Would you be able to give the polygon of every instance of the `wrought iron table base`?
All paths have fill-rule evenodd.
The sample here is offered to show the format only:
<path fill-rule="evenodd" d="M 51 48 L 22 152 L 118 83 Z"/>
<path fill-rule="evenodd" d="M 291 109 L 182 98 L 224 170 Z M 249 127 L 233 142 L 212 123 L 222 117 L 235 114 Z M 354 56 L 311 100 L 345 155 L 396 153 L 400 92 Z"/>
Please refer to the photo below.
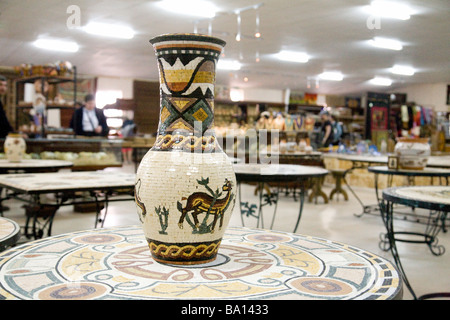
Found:
<path fill-rule="evenodd" d="M 394 203 L 389 201 L 382 200 L 380 203 L 381 215 L 387 231 L 385 234 L 381 234 L 379 246 L 382 250 L 386 251 L 390 250 L 395 262 L 395 263 L 401 274 L 405 284 L 415 300 L 421 300 L 439 297 L 449 297 L 450 293 L 438 293 L 428 294 L 417 297 L 407 277 L 401 262 L 398 250 L 396 244 L 397 241 L 411 243 L 426 243 L 433 255 L 439 256 L 445 253 L 445 247 L 441 245 L 438 245 L 438 241 L 437 236 L 440 230 L 442 229 L 440 225 L 447 215 L 447 212 L 436 212 L 438 216 L 434 221 L 438 221 L 436 223 L 428 225 L 424 233 L 412 232 L 395 232 L 393 223 L 394 219 Z M 419 237 L 423 237 L 423 240 L 409 240 L 396 237 L 396 235 L 406 235 Z M 432 214 L 430 211 L 430 217 Z"/>
<path fill-rule="evenodd" d="M 274 205 L 272 217 L 270 227 L 272 230 L 275 221 L 279 199 L 280 189 L 281 187 L 279 182 L 276 188 L 276 192 L 272 192 L 269 186 L 268 192 L 264 194 L 264 191 L 268 185 L 266 182 L 258 182 L 256 191 L 259 193 L 259 204 L 258 206 L 254 204 L 249 205 L 249 202 L 243 202 L 241 196 L 241 182 L 238 182 L 238 191 L 239 195 L 238 199 L 240 207 L 241 220 L 242 226 L 245 226 L 244 220 L 244 216 L 249 217 L 253 217 L 257 219 L 257 228 L 264 228 L 263 207 L 270 205 Z M 303 183 L 301 183 L 300 186 L 299 198 L 300 206 L 295 226 L 293 232 L 296 233 L 300 221 L 303 209 L 305 198 L 305 188 Z M 295 189 L 294 192 L 294 200 L 297 200 L 295 196 Z M 256 209 L 257 207 L 257 214 L 254 214 Z"/>
<path fill-rule="evenodd" d="M 111 199 L 112 192 L 110 191 L 101 192 L 95 191 L 91 191 L 89 195 L 93 198 L 90 200 L 76 200 L 76 196 L 73 194 L 69 195 L 68 193 L 56 193 L 55 196 L 56 200 L 55 203 L 41 203 L 40 198 L 41 194 L 31 194 L 28 198 L 13 192 L 0 199 L 0 208 L 3 201 L 9 199 L 14 199 L 22 201 L 28 204 L 26 207 L 26 219 L 25 226 L 23 226 L 24 232 L 24 236 L 29 239 L 33 238 L 38 239 L 42 238 L 44 235 L 51 236 L 53 221 L 57 211 L 61 206 L 83 204 L 90 204 L 95 203 L 96 211 L 95 223 L 94 227 L 96 228 L 100 225 L 103 229 L 108 210 L 108 205 L 110 201 L 119 201 L 134 200 L 134 197 L 127 198 Z M 70 198 L 72 201 L 67 202 Z M 105 206 L 101 206 L 103 202 Z"/>

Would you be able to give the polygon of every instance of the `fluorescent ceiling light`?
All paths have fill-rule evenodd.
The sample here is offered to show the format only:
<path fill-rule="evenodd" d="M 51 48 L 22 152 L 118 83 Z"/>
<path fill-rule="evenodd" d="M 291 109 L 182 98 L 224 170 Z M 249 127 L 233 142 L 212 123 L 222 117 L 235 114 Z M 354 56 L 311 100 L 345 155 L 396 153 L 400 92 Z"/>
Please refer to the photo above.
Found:
<path fill-rule="evenodd" d="M 372 84 L 382 86 L 390 86 L 392 84 L 392 80 L 388 78 L 376 77 L 375 77 L 369 81 Z"/>
<path fill-rule="evenodd" d="M 240 70 L 241 66 L 241 65 L 238 61 L 228 60 L 219 60 L 218 65 L 217 63 L 217 68 L 223 70 L 233 70 L 235 71 Z"/>
<path fill-rule="evenodd" d="M 373 46 L 380 48 L 388 49 L 393 50 L 398 50 L 396 51 L 402 50 L 403 46 L 402 46 L 401 42 L 400 42 L 396 40 L 384 38 L 376 37 L 371 40 L 370 39 L 370 44 Z"/>
<path fill-rule="evenodd" d="M 306 53 L 302 52 L 286 51 L 281 51 L 275 56 L 279 59 L 285 61 L 303 63 L 305 63 L 309 61 L 309 57 Z"/>
<path fill-rule="evenodd" d="M 37 39 L 33 44 L 37 47 L 43 49 L 55 51 L 68 52 L 76 52 L 80 49 L 77 43 L 72 41 L 68 41 L 55 39 Z"/>
<path fill-rule="evenodd" d="M 91 22 L 84 27 L 84 31 L 91 34 L 96 35 L 108 37 L 118 38 L 125 39 L 130 39 L 134 37 L 134 31 L 130 27 L 113 24 L 101 23 L 95 22 Z"/>
<path fill-rule="evenodd" d="M 414 68 L 407 66 L 398 65 L 394 65 L 391 69 L 391 73 L 397 74 L 400 75 L 410 76 L 414 75 L 415 71 Z"/>
<path fill-rule="evenodd" d="M 323 73 L 319 75 L 319 78 L 323 80 L 340 81 L 344 80 L 343 79 L 343 76 L 341 72 L 329 71 L 325 72 L 323 72 Z"/>
<path fill-rule="evenodd" d="M 382 17 L 392 18 L 402 20 L 406 20 L 410 19 L 410 15 L 412 14 L 411 10 L 407 5 L 401 4 L 397 2 L 387 1 L 382 1 L 376 0 L 371 2 L 370 8 L 370 12 L 374 15 Z"/>
<path fill-rule="evenodd" d="M 244 94 L 243 90 L 234 88 L 233 87 L 230 91 L 230 99 L 234 102 L 236 102 L 244 100 Z"/>
<path fill-rule="evenodd" d="M 198 0 L 164 0 L 156 3 L 157 6 L 165 10 L 175 13 L 194 16 L 206 18 L 213 18 L 219 10 L 214 4 L 208 1 Z"/>

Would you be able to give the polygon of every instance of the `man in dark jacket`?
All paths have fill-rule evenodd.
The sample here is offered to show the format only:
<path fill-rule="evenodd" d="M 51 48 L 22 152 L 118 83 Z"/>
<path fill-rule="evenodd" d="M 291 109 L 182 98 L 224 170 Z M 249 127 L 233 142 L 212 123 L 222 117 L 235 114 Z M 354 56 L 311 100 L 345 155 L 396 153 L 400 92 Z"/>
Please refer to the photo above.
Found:
<path fill-rule="evenodd" d="M 7 133 L 13 132 L 13 129 L 8 120 L 1 100 L 0 101 L 0 138 L 4 138 L 9 134 Z M 0 75 L 0 96 L 6 95 L 7 91 L 7 80 L 4 76 Z"/>
<path fill-rule="evenodd" d="M 107 124 L 106 118 L 103 112 L 103 110 L 96 107 L 94 95 L 88 94 L 85 98 L 85 105 L 80 108 L 75 110 L 74 114 L 71 121 L 70 127 L 74 129 L 75 134 L 79 135 L 88 136 L 107 136 L 109 132 L 109 128 Z"/>

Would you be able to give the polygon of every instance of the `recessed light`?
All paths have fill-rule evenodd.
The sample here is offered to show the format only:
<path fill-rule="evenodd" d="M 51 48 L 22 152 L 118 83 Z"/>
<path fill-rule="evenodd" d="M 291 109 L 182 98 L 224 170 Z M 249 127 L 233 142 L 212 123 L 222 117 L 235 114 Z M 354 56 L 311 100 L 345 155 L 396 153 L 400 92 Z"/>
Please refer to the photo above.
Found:
<path fill-rule="evenodd" d="M 306 53 L 302 52 L 286 51 L 280 51 L 276 56 L 279 60 L 293 62 L 301 63 L 305 63 L 309 61 L 309 57 Z"/>
<path fill-rule="evenodd" d="M 407 5 L 401 4 L 397 2 L 387 1 L 382 1 L 376 0 L 372 1 L 369 9 L 372 14 L 377 16 L 397 19 L 402 20 L 409 20 L 412 13 L 411 10 Z"/>
<path fill-rule="evenodd" d="M 76 52 L 80 49 L 77 43 L 72 41 L 68 41 L 56 39 L 37 39 L 33 44 L 37 47 L 43 49 L 55 51 L 68 52 Z"/>
<path fill-rule="evenodd" d="M 190 1 L 182 0 L 164 0 L 156 3 L 156 6 L 168 11 L 175 13 L 194 16 L 206 18 L 213 18 L 219 10 L 214 4 L 208 1 L 198 0 L 188 0 Z"/>
<path fill-rule="evenodd" d="M 326 71 L 328 72 L 324 72 L 318 76 L 322 80 L 338 81 L 342 81 L 343 80 L 343 76 L 341 72 L 331 71 Z"/>
<path fill-rule="evenodd" d="M 372 84 L 382 86 L 390 86 L 392 84 L 392 80 L 388 78 L 379 77 L 375 77 L 369 81 Z"/>
<path fill-rule="evenodd" d="M 398 50 L 396 51 L 402 50 L 403 47 L 401 42 L 398 41 L 393 39 L 383 38 L 380 37 L 376 37 L 371 40 L 370 39 L 370 44 L 375 47 L 393 50 Z"/>
<path fill-rule="evenodd" d="M 400 75 L 410 76 L 414 75 L 415 72 L 414 68 L 407 66 L 397 65 L 395 65 L 390 69 L 391 73 L 392 73 Z"/>
<path fill-rule="evenodd" d="M 118 38 L 125 39 L 130 39 L 134 37 L 134 30 L 129 27 L 115 24 L 105 23 L 91 22 L 84 27 L 84 31 L 91 34 L 96 35 L 108 37 Z"/>

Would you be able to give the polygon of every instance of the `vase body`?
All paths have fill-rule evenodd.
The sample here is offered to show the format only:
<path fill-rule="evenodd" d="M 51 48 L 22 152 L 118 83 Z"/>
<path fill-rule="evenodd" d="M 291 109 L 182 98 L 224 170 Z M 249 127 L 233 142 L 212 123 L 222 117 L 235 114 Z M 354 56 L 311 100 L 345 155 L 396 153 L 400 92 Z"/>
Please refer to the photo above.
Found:
<path fill-rule="evenodd" d="M 160 116 L 157 137 L 154 145 L 143 158 L 138 168 L 136 177 L 135 196 L 138 213 L 153 258 L 160 263 L 183 265 L 207 263 L 215 259 L 224 233 L 234 208 L 236 189 L 236 180 L 231 161 L 218 144 L 213 130 L 214 116 L 214 95 L 215 67 L 225 42 L 216 38 L 195 34 L 169 34 L 150 39 L 156 54 L 160 80 Z"/>
<path fill-rule="evenodd" d="M 398 159 L 399 168 L 403 169 L 418 170 L 422 170 L 427 164 L 428 159 L 431 153 L 431 149 L 428 142 L 428 138 L 398 138 L 394 150 L 394 152 Z"/>
<path fill-rule="evenodd" d="M 4 144 L 4 151 L 7 158 L 10 162 L 18 162 L 22 161 L 26 151 L 26 143 L 22 135 L 15 133 L 9 133 L 6 138 Z"/>

